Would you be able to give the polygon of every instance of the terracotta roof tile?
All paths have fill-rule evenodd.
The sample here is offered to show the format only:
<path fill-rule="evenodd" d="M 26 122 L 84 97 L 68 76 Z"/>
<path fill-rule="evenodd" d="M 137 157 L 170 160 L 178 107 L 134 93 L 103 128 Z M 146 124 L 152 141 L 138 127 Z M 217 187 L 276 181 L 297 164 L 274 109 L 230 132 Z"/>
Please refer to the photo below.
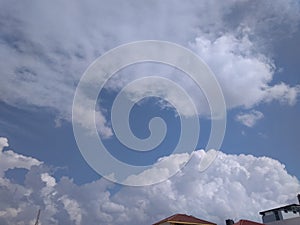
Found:
<path fill-rule="evenodd" d="M 233 224 L 236 225 L 265 225 L 262 223 L 255 222 L 253 221 L 245 220 L 241 220 L 238 222 Z"/>
<path fill-rule="evenodd" d="M 176 214 L 167 218 L 153 224 L 153 225 L 157 225 L 166 222 L 170 222 L 183 223 L 185 222 L 191 224 L 202 224 L 217 225 L 214 223 L 210 222 L 200 219 L 197 218 L 190 215 L 190 216 L 183 214 Z"/>

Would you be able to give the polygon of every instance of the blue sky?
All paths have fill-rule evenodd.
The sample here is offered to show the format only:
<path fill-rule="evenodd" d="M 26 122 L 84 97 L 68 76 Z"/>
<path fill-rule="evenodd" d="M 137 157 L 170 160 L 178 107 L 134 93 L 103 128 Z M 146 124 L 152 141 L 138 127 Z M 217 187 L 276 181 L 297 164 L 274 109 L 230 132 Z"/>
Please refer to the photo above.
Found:
<path fill-rule="evenodd" d="M 48 2 L 34 1 L 26 2 L 0 1 L 0 63 L 1 73 L 0 96 L 0 146 L 3 150 L 0 160 L 0 198 L 4 200 L 0 204 L 0 223 L 9 224 L 21 221 L 28 224 L 33 221 L 37 209 L 41 208 L 45 216 L 41 218 L 41 224 L 125 224 L 150 224 L 174 213 L 186 213 L 219 223 L 228 218 L 259 220 L 258 211 L 282 204 L 295 202 L 296 193 L 300 192 L 299 145 L 300 122 L 298 118 L 300 111 L 299 97 L 300 93 L 299 61 L 300 55 L 300 6 L 298 1 L 228 1 L 224 2 L 210 1 L 114 1 L 90 1 L 84 3 L 79 1 Z M 122 44 L 143 40 L 157 40 L 173 42 L 189 49 L 202 59 L 214 73 L 223 92 L 227 109 L 227 126 L 220 154 L 209 170 L 200 174 L 198 166 L 205 151 L 197 151 L 185 169 L 171 178 L 158 184 L 145 187 L 127 187 L 107 181 L 92 169 L 80 153 L 73 133 L 72 120 L 72 105 L 76 88 L 83 74 L 92 62 L 109 50 Z M 178 103 L 177 111 L 164 99 L 151 96 L 136 103 L 131 111 L 129 121 L 133 134 L 142 139 L 149 136 L 148 122 L 154 117 L 162 117 L 167 125 L 167 136 L 158 147 L 148 152 L 137 152 L 123 145 L 114 134 L 110 116 L 112 104 L 120 90 L 133 80 L 146 76 L 160 76 L 175 82 L 188 92 L 198 109 L 198 115 L 191 115 L 199 120 L 201 129 L 196 150 L 204 149 L 207 143 L 211 126 L 207 103 L 202 93 L 186 74 L 168 66 L 154 63 L 143 63 L 126 67 L 114 75 L 105 85 L 99 96 L 97 107 L 99 137 L 115 158 L 132 165 L 153 165 L 159 158 L 164 157 L 168 173 L 176 169 L 187 156 L 183 155 L 171 155 L 180 137 L 180 112 L 189 117 L 192 113 L 178 95 L 166 89 L 163 93 L 169 99 Z M 141 82 L 139 86 L 128 91 L 133 101 L 150 88 L 152 94 L 160 92 L 164 85 L 157 83 Z M 227 209 L 233 200 L 242 202 L 251 201 L 248 205 L 239 205 L 234 211 Z M 154 169 L 149 172 L 149 180 L 164 174 Z M 89 112 L 82 104 L 83 116 Z M 199 203 L 211 205 L 211 211 Z M 193 129 L 187 131 L 187 135 L 195 134 Z M 91 206 L 96 207 L 88 213 Z M 185 184 L 193 186 L 189 189 Z M 173 206 L 176 201 L 181 203 Z M 93 204 L 88 206 L 90 200 Z"/>

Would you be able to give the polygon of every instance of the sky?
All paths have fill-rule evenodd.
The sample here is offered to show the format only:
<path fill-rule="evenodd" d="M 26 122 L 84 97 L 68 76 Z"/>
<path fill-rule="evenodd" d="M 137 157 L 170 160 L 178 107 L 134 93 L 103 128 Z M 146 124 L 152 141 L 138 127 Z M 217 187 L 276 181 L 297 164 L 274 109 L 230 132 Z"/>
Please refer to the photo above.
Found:
<path fill-rule="evenodd" d="M 297 203 L 296 195 L 300 192 L 299 145 L 300 121 L 298 117 L 300 113 L 300 65 L 300 2 L 295 0 L 251 1 L 244 0 L 210 1 L 181 1 L 177 0 L 155 1 L 114 0 L 110 1 L 10 1 L 0 0 L 0 218 L 0 224 L 34 224 L 38 210 L 42 209 L 39 224 L 90 224 L 150 224 L 176 213 L 184 213 L 222 225 L 226 219 L 262 221 L 257 212 L 286 204 Z M 210 100 L 187 73 L 173 66 L 155 62 L 145 62 L 129 65 L 115 72 L 100 88 L 98 80 L 82 81 L 89 68 L 107 55 L 108 51 L 121 45 L 144 40 L 157 40 L 183 47 L 199 58 L 215 77 L 223 96 L 226 109 L 226 127 L 222 144 L 214 150 L 206 149 L 212 131 L 214 118 L 209 101 L 217 99 L 217 89 L 205 86 L 208 93 L 215 94 Z M 84 136 L 90 136 L 91 120 L 95 125 L 97 136 L 112 157 L 125 164 L 137 167 L 152 166 L 148 169 L 132 174 L 123 181 L 113 182 L 121 171 L 101 155 L 88 160 L 84 152 L 95 149 L 94 143 L 83 143 L 83 149 L 76 134 L 76 127 L 85 128 Z M 137 151 L 126 142 L 131 136 L 150 144 L 150 151 Z M 118 124 L 113 121 L 114 105 L 120 93 L 124 93 L 121 107 L 117 108 Z M 73 104 L 78 88 L 83 83 L 86 87 L 77 106 Z M 96 164 L 113 170 L 112 174 L 100 173 L 92 166 Z M 164 126 L 151 128 L 152 118 L 164 119 Z M 114 125 L 123 128 L 129 126 L 124 141 Z M 120 54 L 118 60 L 130 60 L 134 54 Z M 207 168 L 202 167 L 204 160 L 216 155 Z M 163 138 L 157 143 L 146 139 L 156 135 Z M 96 101 L 90 99 L 92 91 L 99 89 Z M 162 48 L 158 55 L 174 57 Z M 180 146 L 181 135 L 185 136 L 187 145 Z M 200 134 L 196 132 L 195 121 L 200 123 Z M 124 111 L 127 103 L 132 105 L 129 112 Z M 189 103 L 182 93 L 186 93 L 193 104 Z M 188 126 L 183 126 L 181 121 L 191 121 Z M 181 151 L 173 153 L 178 145 Z M 177 63 L 185 63 L 184 58 Z"/>

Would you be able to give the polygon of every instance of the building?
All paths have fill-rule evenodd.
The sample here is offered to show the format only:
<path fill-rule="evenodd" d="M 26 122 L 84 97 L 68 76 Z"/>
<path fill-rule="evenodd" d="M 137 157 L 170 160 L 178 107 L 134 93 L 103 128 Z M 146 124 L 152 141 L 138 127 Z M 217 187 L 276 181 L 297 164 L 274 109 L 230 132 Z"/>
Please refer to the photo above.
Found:
<path fill-rule="evenodd" d="M 260 212 L 260 215 L 262 215 L 262 221 L 267 225 L 300 225 L 300 194 L 298 194 L 298 198 L 299 204 L 292 204 L 272 209 L 267 210 Z"/>
<path fill-rule="evenodd" d="M 207 221 L 194 217 L 190 215 L 180 214 L 176 214 L 157 222 L 152 225 L 215 225 L 217 224 Z"/>
<path fill-rule="evenodd" d="M 240 220 L 235 223 L 232 219 L 228 219 L 225 221 L 226 225 L 300 225 L 300 194 L 298 194 L 298 198 L 299 204 L 292 204 L 284 206 L 263 211 L 259 213 L 262 217 L 263 223 L 256 222 L 248 220 Z M 184 214 L 176 214 L 171 216 L 153 224 L 154 225 L 217 225 L 217 224 L 188 215 Z"/>

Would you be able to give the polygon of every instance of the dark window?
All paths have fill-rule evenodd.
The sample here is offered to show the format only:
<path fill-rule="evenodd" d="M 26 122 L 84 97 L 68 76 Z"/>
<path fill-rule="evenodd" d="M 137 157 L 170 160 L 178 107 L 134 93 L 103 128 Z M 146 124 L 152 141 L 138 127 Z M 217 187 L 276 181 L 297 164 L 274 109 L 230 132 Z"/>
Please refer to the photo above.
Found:
<path fill-rule="evenodd" d="M 280 220 L 279 214 L 278 211 L 276 211 L 274 212 L 276 220 Z"/>

